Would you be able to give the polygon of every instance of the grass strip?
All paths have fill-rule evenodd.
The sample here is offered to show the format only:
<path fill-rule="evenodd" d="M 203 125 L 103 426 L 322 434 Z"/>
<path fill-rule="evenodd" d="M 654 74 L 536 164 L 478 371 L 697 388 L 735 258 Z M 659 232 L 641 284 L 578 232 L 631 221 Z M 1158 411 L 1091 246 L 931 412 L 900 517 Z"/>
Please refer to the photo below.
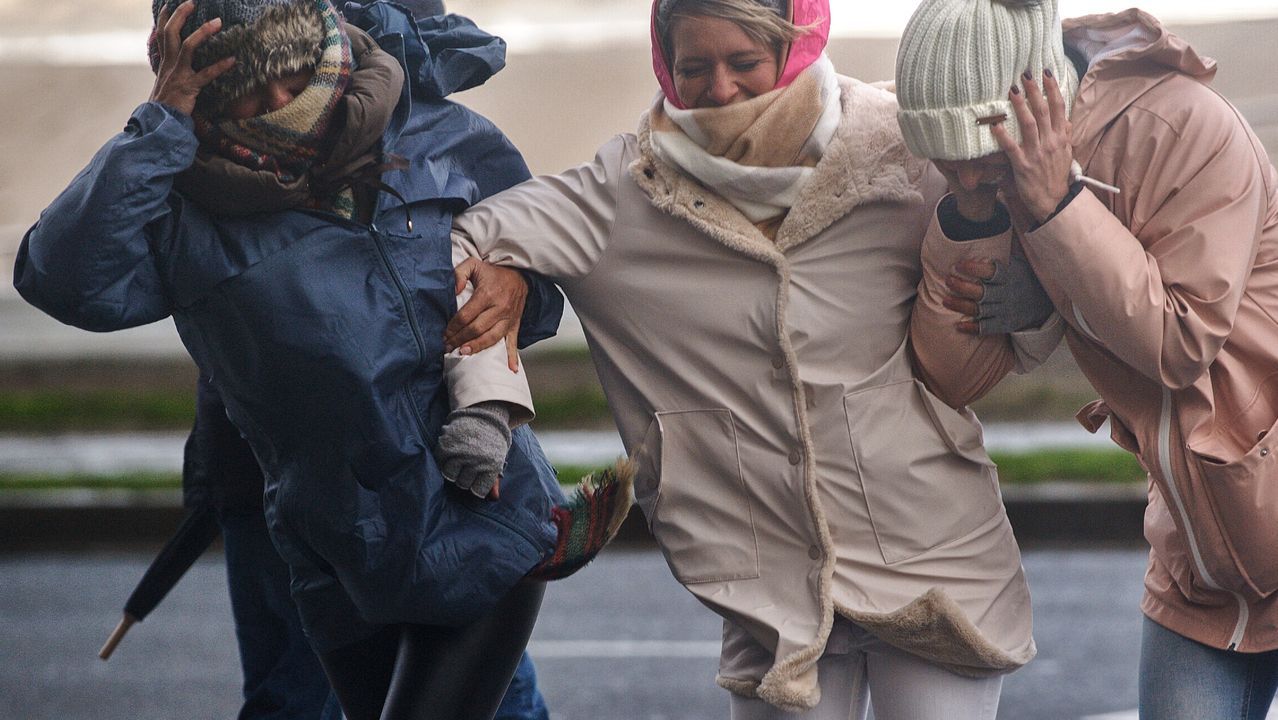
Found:
<path fill-rule="evenodd" d="M 1093 483 L 1143 482 L 1145 475 L 1138 462 L 1130 455 L 1120 450 L 1096 449 L 1051 449 L 1041 451 L 991 454 L 999 467 L 999 473 L 1002 484 L 1028 484 L 1052 481 L 1073 481 Z M 61 475 L 0 473 L 0 490 L 69 490 L 73 489 L 122 490 L 168 490 L 180 488 L 181 480 L 178 474 L 150 473 L 128 473 L 108 475 Z M 561 466 L 557 469 L 561 485 L 574 486 L 583 476 L 601 468 L 585 466 Z"/>
<path fill-rule="evenodd" d="M 1004 484 L 1028 484 L 1052 481 L 1075 481 L 1097 483 L 1143 482 L 1146 474 L 1134 456 L 1120 449 L 1089 448 L 1085 449 L 1049 449 L 1021 452 L 991 452 L 991 457 L 998 466 L 1000 480 Z"/>
<path fill-rule="evenodd" d="M 53 391 L 0 392 L 0 433 L 42 434 L 79 431 L 86 432 L 185 430 L 190 428 L 195 415 L 195 397 L 193 393 L 168 391 L 130 392 L 108 390 L 83 392 Z M 611 419 L 603 394 L 597 387 L 540 395 L 536 400 L 538 428 L 573 428 L 611 426 Z"/>
<path fill-rule="evenodd" d="M 102 390 L 85 392 L 25 391 L 0 393 L 0 432 L 25 433 L 50 433 L 76 431 L 163 430 L 190 428 L 196 408 L 194 393 L 155 391 L 147 392 Z"/>

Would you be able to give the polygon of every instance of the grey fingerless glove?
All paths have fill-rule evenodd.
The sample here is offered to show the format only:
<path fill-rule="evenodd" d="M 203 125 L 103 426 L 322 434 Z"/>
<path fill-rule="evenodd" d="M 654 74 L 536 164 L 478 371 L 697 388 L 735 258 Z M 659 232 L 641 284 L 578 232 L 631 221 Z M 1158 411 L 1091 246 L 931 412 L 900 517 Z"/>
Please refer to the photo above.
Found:
<path fill-rule="evenodd" d="M 1035 275 L 1027 259 L 1018 252 L 1013 252 L 1008 263 L 996 262 L 995 274 L 990 279 L 981 281 L 983 286 L 983 295 L 978 304 L 978 331 L 980 335 L 1004 334 L 1039 327 L 1049 318 L 1054 310 L 1052 302 Z"/>
<path fill-rule="evenodd" d="M 438 445 L 437 460 L 445 479 L 481 498 L 485 498 L 497 482 L 511 444 L 510 413 L 507 404 L 497 401 L 489 401 L 452 411 L 444 422 Z"/>

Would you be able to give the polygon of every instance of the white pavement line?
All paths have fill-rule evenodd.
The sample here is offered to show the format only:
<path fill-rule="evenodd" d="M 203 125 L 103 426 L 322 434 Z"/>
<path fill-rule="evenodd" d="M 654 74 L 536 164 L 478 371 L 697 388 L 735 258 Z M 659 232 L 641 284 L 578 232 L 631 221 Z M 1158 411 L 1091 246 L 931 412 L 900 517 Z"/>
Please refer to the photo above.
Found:
<path fill-rule="evenodd" d="M 720 654 L 720 643 L 715 641 L 602 641 L 580 640 L 576 641 L 534 641 L 529 644 L 528 651 L 536 659 L 601 658 L 718 658 Z"/>
<path fill-rule="evenodd" d="M 1129 711 L 1096 715 L 1085 716 L 1079 720 L 1139 720 L 1139 715 L 1138 710 L 1134 709 Z M 1267 715 L 1267 720 L 1278 720 L 1278 704 L 1274 704 Z"/>

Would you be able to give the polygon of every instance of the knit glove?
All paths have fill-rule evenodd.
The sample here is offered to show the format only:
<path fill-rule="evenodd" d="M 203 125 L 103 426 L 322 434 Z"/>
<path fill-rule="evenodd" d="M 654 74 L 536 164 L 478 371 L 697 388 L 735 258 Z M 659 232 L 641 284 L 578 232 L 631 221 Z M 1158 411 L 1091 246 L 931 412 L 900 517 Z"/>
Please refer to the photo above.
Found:
<path fill-rule="evenodd" d="M 498 480 L 511 444 L 510 412 L 505 402 L 489 401 L 452 411 L 444 423 L 438 444 L 437 459 L 445 479 L 481 498 L 487 497 Z"/>
<path fill-rule="evenodd" d="M 980 335 L 1004 334 L 1039 327 L 1050 317 L 1054 310 L 1052 302 L 1035 275 L 1027 259 L 1021 253 L 1013 252 L 1009 263 L 995 262 L 995 273 L 990 279 L 981 281 L 983 288 L 982 298 L 978 303 L 978 331 Z"/>

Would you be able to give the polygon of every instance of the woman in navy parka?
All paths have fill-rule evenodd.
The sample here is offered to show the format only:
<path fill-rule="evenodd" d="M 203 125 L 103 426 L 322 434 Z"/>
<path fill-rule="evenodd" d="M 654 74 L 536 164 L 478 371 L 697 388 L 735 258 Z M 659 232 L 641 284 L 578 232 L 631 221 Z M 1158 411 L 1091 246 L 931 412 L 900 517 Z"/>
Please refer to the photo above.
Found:
<path fill-rule="evenodd" d="M 97 332 L 148 324 L 171 315 L 189 352 L 225 401 L 228 416 L 249 442 L 266 476 L 266 512 L 273 539 L 292 572 L 294 594 L 308 634 L 350 720 L 380 717 L 491 717 L 518 662 L 541 600 L 542 584 L 525 579 L 534 568 L 544 576 L 563 538 L 551 512 L 564 501 L 554 474 L 526 425 L 511 430 L 497 500 L 482 499 L 447 482 L 431 452 L 450 420 L 450 410 L 501 405 L 516 425 L 532 416 L 523 374 L 505 370 L 505 351 L 494 347 L 504 377 L 479 368 L 493 353 L 445 357 L 442 329 L 457 307 L 449 233 L 452 214 L 529 176 L 520 155 L 490 122 L 444 97 L 482 83 L 504 64 L 504 43 L 455 15 L 416 21 L 393 4 L 346 5 L 346 25 L 328 0 L 210 0 L 199 6 L 156 0 L 157 29 L 152 45 L 157 89 L 42 215 L 23 240 L 15 265 L 15 285 L 25 299 L 60 321 Z M 554 286 L 532 276 L 521 341 L 553 335 L 563 304 Z"/>

